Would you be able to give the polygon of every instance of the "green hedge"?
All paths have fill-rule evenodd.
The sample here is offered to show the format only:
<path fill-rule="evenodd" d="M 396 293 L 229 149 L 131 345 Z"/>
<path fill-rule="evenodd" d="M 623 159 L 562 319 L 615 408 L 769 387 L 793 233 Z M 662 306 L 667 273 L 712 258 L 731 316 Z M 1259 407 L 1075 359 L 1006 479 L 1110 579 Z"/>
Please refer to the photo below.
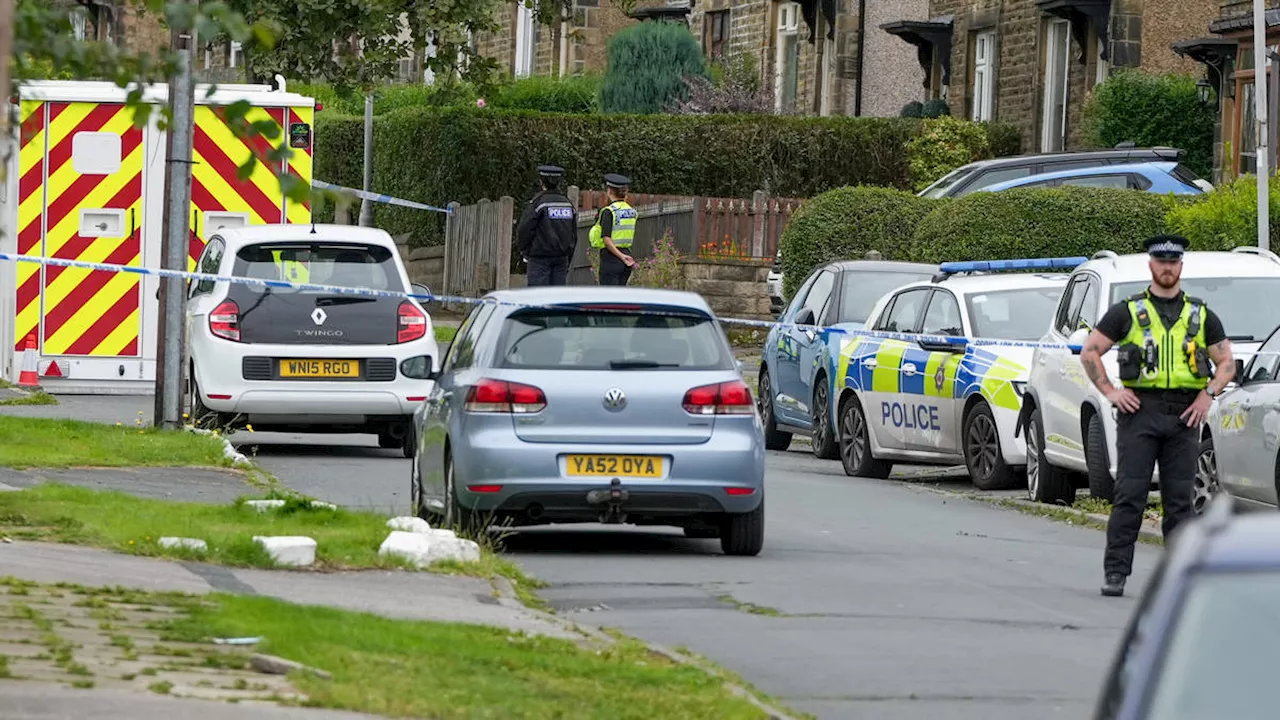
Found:
<path fill-rule="evenodd" d="M 919 179 L 911 176 L 907 143 L 925 127 L 920 120 L 899 118 L 806 118 L 736 115 L 582 115 L 467 108 L 403 108 L 375 118 L 374 189 L 378 192 L 440 206 L 452 200 L 465 204 L 509 194 L 522 203 L 536 191 L 536 165 L 551 162 L 567 169 L 567 182 L 587 189 L 601 187 L 603 174 L 616 171 L 632 177 L 635 192 L 746 198 L 761 188 L 778 197 L 810 197 L 831 188 L 862 184 L 908 189 Z M 361 118 L 319 113 L 316 127 L 315 178 L 351 187 L 359 187 L 362 167 Z M 415 244 L 440 244 L 444 224 L 440 215 L 381 204 L 376 210 L 377 225 L 394 234 L 413 232 Z M 1000 126 L 987 126 L 990 155 L 1017 153 L 1017 135 Z M 331 209 L 317 208 L 317 219 L 331 219 Z"/>
<path fill-rule="evenodd" d="M 1095 88 L 1084 105 L 1085 120 L 1083 131 L 1089 142 L 1099 147 L 1110 148 L 1123 141 L 1133 141 L 1139 148 L 1161 145 L 1176 147 L 1186 151 L 1183 161 L 1191 170 L 1204 177 L 1210 177 L 1213 166 L 1213 148 L 1216 113 L 1213 107 L 1200 104 L 1195 76 L 1183 74 L 1154 74 L 1132 69 L 1120 71 Z"/>
<path fill-rule="evenodd" d="M 1038 188 L 975 193 L 950 201 L 924 218 L 916 228 L 909 255 L 903 259 L 925 262 L 1022 258 L 1089 256 L 1103 248 L 1122 253 L 1139 251 L 1143 239 L 1166 231 L 1165 215 L 1169 200 L 1155 194 L 1117 189 L 1076 187 Z"/>
<path fill-rule="evenodd" d="M 815 267 L 837 259 L 861 258 L 870 250 L 877 250 L 887 259 L 902 259 L 912 255 L 911 244 L 914 230 L 929 212 L 948 200 L 917 197 L 912 193 L 890 188 L 861 186 L 838 188 L 819 195 L 804 203 L 790 218 L 779 241 L 784 282 L 784 295 L 789 298 Z"/>
<path fill-rule="evenodd" d="M 598 96 L 602 76 L 587 74 L 561 78 L 538 76 L 502 80 L 482 92 L 469 84 L 459 83 L 446 87 L 405 84 L 389 84 L 375 90 L 374 114 L 379 115 L 408 107 L 471 107 L 482 97 L 489 108 L 496 108 L 573 113 L 593 113 L 598 111 Z M 315 99 L 324 106 L 326 112 L 341 115 L 363 116 L 365 99 L 358 92 L 340 96 L 330 85 L 322 83 L 290 83 L 289 90 Z"/>
<path fill-rule="evenodd" d="M 1247 174 L 1229 182 L 1218 185 L 1213 192 L 1191 197 L 1189 201 L 1179 203 L 1170 210 L 1168 218 L 1170 229 L 1190 239 L 1192 249 L 1222 249 L 1244 245 L 1255 245 L 1257 241 L 1257 179 L 1255 175 Z M 1270 243 L 1272 248 L 1280 247 L 1280 177 L 1272 177 L 1268 184 L 1269 197 Z"/>

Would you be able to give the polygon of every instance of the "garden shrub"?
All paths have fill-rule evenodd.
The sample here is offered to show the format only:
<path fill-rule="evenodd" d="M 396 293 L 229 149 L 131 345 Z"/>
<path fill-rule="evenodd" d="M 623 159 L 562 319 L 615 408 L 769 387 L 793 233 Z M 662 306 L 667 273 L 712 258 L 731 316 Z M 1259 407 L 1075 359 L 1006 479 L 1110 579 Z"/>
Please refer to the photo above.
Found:
<path fill-rule="evenodd" d="M 685 79 L 691 77 L 710 78 L 703 51 L 697 39 L 685 24 L 666 22 L 641 22 L 629 26 L 611 36 L 607 42 L 608 66 L 600 90 L 600 107 L 604 112 L 644 114 L 661 113 L 675 101 L 689 98 Z"/>
<path fill-rule="evenodd" d="M 1215 112 L 1213 107 L 1200 104 L 1194 76 L 1182 74 L 1154 74 L 1132 69 L 1120 71 L 1093 89 L 1085 104 L 1083 131 L 1086 141 L 1098 147 L 1110 148 L 1121 142 L 1132 141 L 1139 147 L 1168 146 L 1179 148 L 1186 152 L 1183 161 L 1191 170 L 1204 177 L 1209 177 L 1212 171 Z"/>
<path fill-rule="evenodd" d="M 379 115 L 407 107 L 472 107 L 483 97 L 486 107 L 569 113 L 593 113 L 598 111 L 597 97 L 601 81 L 599 75 L 575 75 L 562 78 L 542 76 L 502 79 L 482 91 L 469 84 L 456 82 L 451 85 L 434 85 L 390 84 L 375 89 L 374 114 Z M 357 91 L 342 96 L 329 84 L 290 83 L 289 90 L 313 98 L 324 106 L 324 113 L 354 116 L 364 116 L 364 97 Z"/>
<path fill-rule="evenodd" d="M 990 141 L 987 131 L 982 125 L 948 116 L 923 120 L 923 129 L 907 143 L 910 176 L 915 190 L 922 190 L 954 169 L 983 158 L 990 157 Z"/>
<path fill-rule="evenodd" d="M 566 168 L 566 183 L 588 189 L 601 187 L 603 174 L 616 171 L 632 178 L 634 192 L 748 198 L 759 189 L 778 197 L 806 198 L 836 187 L 861 184 L 910 189 L 907 143 L 923 127 L 920 120 L 896 118 L 807 118 L 749 115 L 599 115 L 543 113 L 472 107 L 434 108 L 403 108 L 376 117 L 374 137 L 374 191 L 439 206 L 455 200 L 463 204 L 510 195 L 521 204 L 536 192 L 536 165 L 550 162 Z M 361 187 L 362 118 L 318 113 L 314 177 L 349 187 Z M 442 243 L 443 217 L 439 214 L 379 204 L 376 209 L 377 225 L 394 234 L 413 233 L 415 245 Z M 327 222 L 332 213 L 317 211 L 317 219 Z M 999 126 L 982 126 L 992 133 Z"/>
<path fill-rule="evenodd" d="M 1169 210 L 1168 223 L 1171 230 L 1191 240 L 1193 250 L 1226 249 L 1243 245 L 1257 245 L 1257 176 L 1248 174 L 1217 186 L 1213 192 L 1190 197 L 1189 201 L 1179 203 Z M 1271 247 L 1280 247 L 1280 178 L 1273 177 L 1268 184 L 1269 200 L 1269 234 Z"/>
<path fill-rule="evenodd" d="M 1121 254 L 1140 251 L 1143 239 L 1166 231 L 1165 213 L 1168 203 L 1158 195 L 1130 190 L 1070 186 L 1050 189 L 1035 188 L 973 193 L 947 202 L 946 206 L 933 210 L 919 223 L 904 259 L 923 262 L 1025 258 L 1089 256 L 1105 248 Z"/>
<path fill-rule="evenodd" d="M 952 201 L 918 197 L 911 193 L 889 188 L 863 186 L 838 188 L 808 199 L 790 218 L 779 241 L 785 297 L 790 298 L 814 268 L 833 260 L 862 258 L 869 250 L 876 250 L 887 260 L 907 259 L 911 253 L 911 240 L 915 228 L 932 209 Z"/>

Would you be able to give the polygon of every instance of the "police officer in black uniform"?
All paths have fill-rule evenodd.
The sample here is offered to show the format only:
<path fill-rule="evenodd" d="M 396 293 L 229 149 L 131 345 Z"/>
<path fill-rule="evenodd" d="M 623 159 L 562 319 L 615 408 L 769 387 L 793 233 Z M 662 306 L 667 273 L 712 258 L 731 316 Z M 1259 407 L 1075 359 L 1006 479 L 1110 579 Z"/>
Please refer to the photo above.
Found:
<path fill-rule="evenodd" d="M 517 226 L 517 248 L 527 263 L 527 286 L 566 285 L 569 266 L 577 243 L 577 214 L 572 203 L 559 187 L 565 171 L 557 166 L 544 165 L 538 167 L 542 192 L 534 196 L 526 208 Z"/>
<path fill-rule="evenodd" d="M 1129 575 L 1155 464 L 1159 462 L 1161 499 L 1163 507 L 1163 535 L 1167 539 L 1179 524 L 1191 517 L 1199 442 L 1199 430 L 1214 399 L 1232 379 L 1235 371 L 1230 342 L 1218 316 L 1199 299 L 1182 292 L 1180 281 L 1184 253 L 1190 243 L 1185 237 L 1162 234 L 1145 241 L 1153 281 L 1146 290 L 1112 305 L 1090 334 L 1079 357 L 1090 379 L 1116 409 L 1118 462 L 1104 561 L 1103 596 L 1122 596 Z M 1116 388 L 1109 380 L 1101 358 L 1115 344 L 1122 388 Z"/>

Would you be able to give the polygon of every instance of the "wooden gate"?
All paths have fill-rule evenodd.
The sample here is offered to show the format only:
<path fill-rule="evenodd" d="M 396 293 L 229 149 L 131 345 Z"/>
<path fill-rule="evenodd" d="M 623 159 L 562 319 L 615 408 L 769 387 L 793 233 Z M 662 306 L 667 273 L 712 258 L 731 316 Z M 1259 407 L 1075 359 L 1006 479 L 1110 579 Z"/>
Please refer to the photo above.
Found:
<path fill-rule="evenodd" d="M 446 220 L 443 287 L 437 294 L 449 296 L 480 297 L 489 292 L 509 288 L 514 220 L 514 199 L 504 195 L 496 201 L 484 199 L 473 205 L 463 206 L 456 202 L 448 203 L 450 212 Z M 468 312 L 470 305 L 462 303 L 445 303 L 444 308 L 450 311 Z"/>

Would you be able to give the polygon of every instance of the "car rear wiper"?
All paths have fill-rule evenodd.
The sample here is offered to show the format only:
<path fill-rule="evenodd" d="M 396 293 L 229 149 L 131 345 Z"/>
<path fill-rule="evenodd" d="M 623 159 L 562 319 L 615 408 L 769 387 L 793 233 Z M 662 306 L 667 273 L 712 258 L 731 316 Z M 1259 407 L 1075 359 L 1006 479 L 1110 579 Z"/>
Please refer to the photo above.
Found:
<path fill-rule="evenodd" d="M 328 306 L 342 304 L 351 304 L 369 302 L 375 302 L 378 298 L 365 296 L 351 296 L 340 295 L 334 296 L 323 297 L 316 300 L 316 306 Z"/>
<path fill-rule="evenodd" d="M 610 369 L 620 370 L 621 369 L 647 369 L 656 368 L 679 367 L 677 363 L 659 363 L 654 361 L 640 360 L 614 360 L 610 362 Z"/>
<path fill-rule="evenodd" d="M 1249 335 L 1229 335 L 1228 339 L 1232 341 L 1247 342 L 1256 342 L 1257 340 L 1255 336 Z"/>

